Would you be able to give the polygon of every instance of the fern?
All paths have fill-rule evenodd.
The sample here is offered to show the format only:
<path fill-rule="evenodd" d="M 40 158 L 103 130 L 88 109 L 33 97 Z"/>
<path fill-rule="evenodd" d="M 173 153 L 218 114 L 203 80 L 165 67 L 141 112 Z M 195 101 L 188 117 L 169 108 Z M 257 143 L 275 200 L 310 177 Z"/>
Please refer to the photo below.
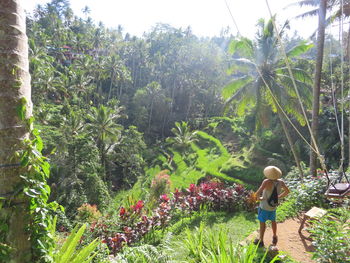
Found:
<path fill-rule="evenodd" d="M 125 263 L 169 263 L 170 259 L 169 252 L 170 248 L 164 245 L 160 245 L 156 247 L 152 245 L 145 244 L 140 246 L 134 247 L 128 247 L 124 248 L 122 252 L 118 254 L 112 262 Z"/>

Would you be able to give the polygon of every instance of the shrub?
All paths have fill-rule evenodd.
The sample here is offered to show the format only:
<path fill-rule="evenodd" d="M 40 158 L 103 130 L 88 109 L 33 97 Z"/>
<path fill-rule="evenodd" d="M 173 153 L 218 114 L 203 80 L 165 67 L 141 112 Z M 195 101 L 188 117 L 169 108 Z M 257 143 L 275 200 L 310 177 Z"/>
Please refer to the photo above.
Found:
<path fill-rule="evenodd" d="M 327 262 L 337 263 L 350 262 L 350 212 L 344 209 L 340 209 L 335 213 L 330 213 L 322 218 L 318 221 L 315 221 L 310 231 L 312 234 L 313 239 L 313 243 L 316 249 L 313 255 L 313 258 L 318 260 L 318 262 L 326 263 Z"/>
<path fill-rule="evenodd" d="M 101 214 L 96 205 L 91 205 L 87 203 L 85 203 L 77 209 L 77 217 L 76 215 L 77 220 L 84 222 L 88 222 L 91 223 L 101 217 Z"/>
<path fill-rule="evenodd" d="M 155 176 L 151 183 L 150 190 L 150 200 L 158 200 L 159 197 L 163 194 L 168 194 L 170 190 L 170 176 L 168 175 L 169 171 L 167 170 L 162 170 Z"/>
<path fill-rule="evenodd" d="M 88 202 L 89 203 L 95 204 L 103 211 L 108 205 L 111 199 L 108 189 L 105 182 L 95 173 L 93 174 L 87 174 L 86 178 L 86 182 L 84 183 L 84 187 L 86 194 Z"/>
<path fill-rule="evenodd" d="M 286 199 L 277 209 L 277 221 L 283 221 L 290 217 L 296 216 L 300 211 L 305 211 L 309 209 L 314 206 L 323 207 L 329 207 L 329 202 L 326 198 L 325 193 L 327 185 L 326 177 L 322 176 L 315 177 L 309 176 L 305 177 L 302 182 L 298 176 L 293 169 L 292 172 L 287 175 L 285 180 L 291 192 L 286 198 Z"/>
<path fill-rule="evenodd" d="M 218 181 L 211 181 L 202 183 L 198 186 L 192 184 L 184 191 L 175 190 L 171 199 L 168 195 L 164 194 L 159 197 L 157 205 L 150 215 L 145 213 L 144 208 L 144 204 L 142 200 L 137 201 L 136 203 L 127 207 L 121 207 L 119 211 L 119 216 L 118 220 L 111 221 L 107 219 L 100 220 L 91 226 L 92 238 L 101 237 L 103 241 L 110 249 L 111 253 L 115 254 L 119 251 L 126 245 L 131 245 L 145 237 L 149 237 L 152 232 L 163 229 L 167 226 L 174 215 L 179 211 L 180 216 L 186 213 L 190 214 L 204 206 L 211 210 L 236 211 L 246 207 L 246 201 L 249 196 L 249 192 L 244 189 L 242 185 L 227 187 L 222 183 Z"/>
<path fill-rule="evenodd" d="M 298 178 L 294 178 L 290 179 L 287 176 L 286 182 L 292 193 L 291 192 L 290 196 L 294 197 L 296 201 L 296 205 L 299 209 L 299 211 L 308 209 L 314 206 L 319 206 L 323 207 L 327 204 L 327 200 L 324 194 L 326 192 L 327 182 L 326 177 L 321 175 L 317 177 L 307 176 L 302 180 Z"/>

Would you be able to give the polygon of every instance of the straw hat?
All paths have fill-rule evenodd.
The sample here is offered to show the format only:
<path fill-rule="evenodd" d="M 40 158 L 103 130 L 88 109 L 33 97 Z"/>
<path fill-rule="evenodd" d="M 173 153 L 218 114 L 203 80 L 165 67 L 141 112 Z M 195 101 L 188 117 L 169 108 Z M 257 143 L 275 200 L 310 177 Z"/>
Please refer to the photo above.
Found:
<path fill-rule="evenodd" d="M 269 166 L 265 167 L 265 168 L 263 172 L 266 178 L 268 179 L 275 180 L 279 179 L 282 175 L 282 173 L 280 169 L 278 167 L 274 166 Z"/>

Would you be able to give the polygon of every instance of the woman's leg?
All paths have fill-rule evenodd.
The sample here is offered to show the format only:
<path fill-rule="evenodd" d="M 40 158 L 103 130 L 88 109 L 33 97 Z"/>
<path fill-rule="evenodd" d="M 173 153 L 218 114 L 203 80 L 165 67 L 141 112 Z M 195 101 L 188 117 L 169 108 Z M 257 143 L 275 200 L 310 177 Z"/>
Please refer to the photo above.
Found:
<path fill-rule="evenodd" d="M 266 228 L 266 223 L 264 222 L 260 222 L 260 241 L 263 242 L 265 230 Z"/>
<path fill-rule="evenodd" d="M 272 225 L 273 236 L 277 236 L 277 225 L 276 221 L 271 221 Z"/>
<path fill-rule="evenodd" d="M 277 225 L 276 221 L 272 221 L 271 224 L 272 222 L 272 226 L 273 236 L 272 245 L 275 245 L 273 246 L 277 245 L 277 240 L 278 242 L 277 235 Z"/>

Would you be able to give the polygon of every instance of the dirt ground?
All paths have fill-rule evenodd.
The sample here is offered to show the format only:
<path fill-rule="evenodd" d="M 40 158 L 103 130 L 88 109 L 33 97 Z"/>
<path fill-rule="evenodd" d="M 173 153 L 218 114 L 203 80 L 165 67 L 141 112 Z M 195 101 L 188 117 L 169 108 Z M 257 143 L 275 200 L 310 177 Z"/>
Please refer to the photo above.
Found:
<path fill-rule="evenodd" d="M 295 260 L 304 263 L 314 263 L 317 262 L 311 259 L 312 256 L 310 252 L 314 250 L 311 242 L 310 235 L 307 231 L 303 230 L 299 235 L 298 231 L 300 224 L 300 219 L 296 218 L 294 219 L 289 219 L 282 223 L 278 223 L 277 226 L 278 241 L 277 248 L 281 251 L 285 252 Z M 266 230 L 264 240 L 265 247 L 269 247 L 272 242 L 272 230 L 270 226 Z M 246 240 L 254 240 L 258 236 L 258 232 L 253 232 Z"/>

